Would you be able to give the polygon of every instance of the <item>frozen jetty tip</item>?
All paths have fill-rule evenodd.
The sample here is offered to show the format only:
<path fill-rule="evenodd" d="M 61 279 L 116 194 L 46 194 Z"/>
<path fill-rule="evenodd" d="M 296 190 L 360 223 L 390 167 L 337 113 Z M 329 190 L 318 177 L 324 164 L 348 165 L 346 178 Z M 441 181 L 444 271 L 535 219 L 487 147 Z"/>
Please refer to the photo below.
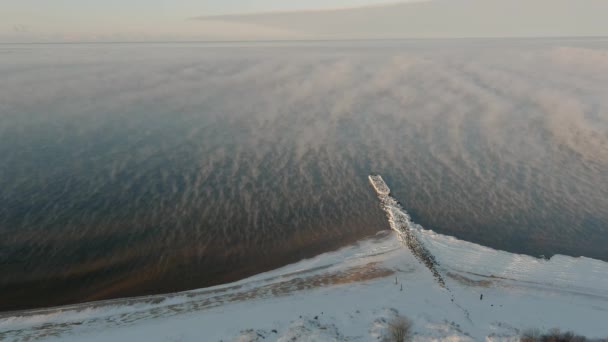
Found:
<path fill-rule="evenodd" d="M 380 175 L 369 175 L 368 177 L 371 184 L 374 188 L 378 195 L 387 195 L 390 193 L 390 189 Z"/>

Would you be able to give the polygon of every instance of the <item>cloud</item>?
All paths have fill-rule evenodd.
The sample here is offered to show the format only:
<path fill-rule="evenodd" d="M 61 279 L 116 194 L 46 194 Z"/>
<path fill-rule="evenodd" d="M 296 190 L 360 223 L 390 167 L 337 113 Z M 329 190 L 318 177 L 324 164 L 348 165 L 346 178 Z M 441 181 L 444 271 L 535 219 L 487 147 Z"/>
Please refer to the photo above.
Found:
<path fill-rule="evenodd" d="M 30 32 L 30 28 L 28 26 L 24 25 L 14 25 L 13 28 L 13 32 L 20 33 Z"/>
<path fill-rule="evenodd" d="M 409 38 L 451 38 L 474 37 L 553 37 L 576 36 L 608 36 L 608 28 L 602 14 L 608 12 L 608 3 L 601 0 L 578 1 L 572 0 L 536 0 L 532 1 L 472 0 L 436 0 L 344 9 L 284 12 L 218 16 L 205 16 L 197 18 L 202 22 L 209 20 L 220 20 L 228 22 L 245 23 L 293 31 L 319 38 L 334 39 Z"/>

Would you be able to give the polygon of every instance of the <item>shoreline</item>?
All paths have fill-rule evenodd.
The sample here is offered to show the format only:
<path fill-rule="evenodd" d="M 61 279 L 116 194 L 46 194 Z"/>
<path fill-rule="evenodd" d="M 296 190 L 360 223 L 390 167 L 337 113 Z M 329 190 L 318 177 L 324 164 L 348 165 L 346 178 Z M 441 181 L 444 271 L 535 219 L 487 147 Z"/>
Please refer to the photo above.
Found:
<path fill-rule="evenodd" d="M 415 231 L 419 239 L 436 255 L 442 249 L 449 253 L 439 256 L 439 271 L 444 275 L 450 291 L 439 285 L 433 275 L 408 249 L 396 231 L 382 231 L 375 235 L 346 247 L 235 282 L 208 288 L 169 294 L 97 302 L 50 309 L 31 311 L 25 315 L 0 318 L 0 337 L 27 336 L 44 340 L 53 336 L 68 340 L 101 340 L 114 333 L 119 340 L 148 337 L 157 341 L 169 333 L 177 336 L 219 338 L 229 338 L 247 333 L 250 329 L 274 340 L 272 329 L 285 336 L 293 332 L 294 326 L 314 324 L 311 329 L 328 330 L 317 327 L 314 311 L 323 325 L 328 320 L 336 325 L 336 336 L 347 336 L 349 327 L 343 327 L 336 323 L 351 319 L 357 324 L 371 323 L 376 319 L 389 319 L 394 309 L 415 320 L 416 336 L 436 336 L 440 330 L 466 341 L 468 336 L 479 338 L 493 333 L 503 337 L 518 334 L 525 328 L 550 328 L 554 326 L 601 338 L 604 326 L 593 323 L 602 316 L 595 310 L 608 310 L 608 293 L 602 284 L 608 283 L 608 263 L 579 258 L 561 257 L 553 261 L 534 261 L 529 257 L 500 252 L 428 231 Z M 455 253 L 461 254 L 468 250 L 474 255 L 486 253 L 489 261 L 478 265 L 477 273 L 470 272 L 466 263 L 449 263 Z M 589 276 L 574 283 L 564 282 L 569 277 L 537 279 L 538 274 L 554 274 L 552 265 Z M 510 264 L 516 259 L 522 266 L 533 266 L 538 271 L 513 273 L 508 276 L 496 272 L 502 269 L 497 259 Z M 539 301 L 554 308 L 555 312 L 549 315 L 538 306 Z M 218 321 L 226 321 L 216 330 L 206 330 Z M 238 312 L 243 321 L 227 319 Z M 394 284 L 396 277 L 403 286 L 401 291 Z M 483 302 L 477 298 L 480 292 L 485 294 Z M 266 317 L 259 317 L 258 310 L 264 310 Z M 445 319 L 459 326 L 440 323 Z M 157 335 L 156 329 L 161 329 L 165 335 Z M 522 321 L 533 325 L 524 327 Z M 289 307 L 292 313 L 282 312 Z M 595 268 L 595 273 L 584 273 Z M 582 322 L 575 317 L 585 317 Z M 361 311 L 360 319 L 355 311 Z M 178 322 L 171 317 L 180 317 Z"/>

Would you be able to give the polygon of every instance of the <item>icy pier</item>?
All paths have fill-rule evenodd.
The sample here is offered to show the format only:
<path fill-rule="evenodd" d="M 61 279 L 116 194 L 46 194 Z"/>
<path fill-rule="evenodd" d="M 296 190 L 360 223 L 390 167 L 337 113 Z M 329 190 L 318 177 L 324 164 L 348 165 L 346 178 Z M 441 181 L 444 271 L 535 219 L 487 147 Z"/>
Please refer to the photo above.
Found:
<path fill-rule="evenodd" d="M 388 196 L 390 192 L 390 190 L 385 182 L 380 175 L 369 175 L 368 178 L 371 184 L 374 188 L 376 192 L 379 196 Z"/>
<path fill-rule="evenodd" d="M 386 214 L 391 228 L 398 233 L 400 238 L 410 250 L 414 256 L 430 270 L 440 286 L 447 289 L 446 283 L 438 270 L 438 264 L 435 258 L 431 253 L 419 240 L 416 235 L 417 228 L 415 223 L 412 222 L 410 216 L 401 206 L 396 199 L 390 196 L 390 189 L 386 183 L 380 175 L 369 175 L 369 180 L 372 186 L 375 190 L 381 203 L 382 208 Z"/>

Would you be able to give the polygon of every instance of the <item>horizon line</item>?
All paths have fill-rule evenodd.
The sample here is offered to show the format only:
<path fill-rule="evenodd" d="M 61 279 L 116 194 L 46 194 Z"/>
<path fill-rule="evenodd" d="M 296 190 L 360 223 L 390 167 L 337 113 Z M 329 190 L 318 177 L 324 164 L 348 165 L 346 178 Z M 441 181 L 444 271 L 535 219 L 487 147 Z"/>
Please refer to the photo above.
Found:
<path fill-rule="evenodd" d="M 608 35 L 593 35 L 589 36 L 482 36 L 460 37 L 413 37 L 391 38 L 329 38 L 325 39 L 315 38 L 305 39 L 307 38 L 295 39 L 259 39 L 245 40 L 241 39 L 229 40 L 150 40 L 101 41 L 41 41 L 19 42 L 4 42 L 0 41 L 0 45 L 51 45 L 84 44 L 169 44 L 192 43 L 286 43 L 291 42 L 296 43 L 319 42 L 354 42 L 377 41 L 428 41 L 451 40 L 537 40 L 542 39 L 569 40 L 573 39 L 577 40 L 598 39 L 608 39 Z"/>

